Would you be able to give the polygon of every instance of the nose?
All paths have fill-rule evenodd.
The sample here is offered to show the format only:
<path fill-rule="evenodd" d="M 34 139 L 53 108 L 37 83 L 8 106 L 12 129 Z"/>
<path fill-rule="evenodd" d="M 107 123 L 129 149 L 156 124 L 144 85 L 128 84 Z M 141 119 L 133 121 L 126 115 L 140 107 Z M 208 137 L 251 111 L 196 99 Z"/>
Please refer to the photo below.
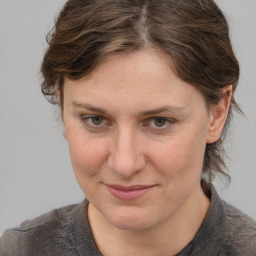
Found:
<path fill-rule="evenodd" d="M 145 168 L 146 160 L 143 151 L 143 142 L 140 142 L 139 136 L 136 136 L 136 132 L 134 132 L 130 129 L 122 129 L 122 131 L 118 131 L 113 137 L 114 137 L 112 142 L 111 149 L 110 153 L 108 157 L 108 164 L 111 170 L 118 176 L 124 178 L 128 178 Z"/>

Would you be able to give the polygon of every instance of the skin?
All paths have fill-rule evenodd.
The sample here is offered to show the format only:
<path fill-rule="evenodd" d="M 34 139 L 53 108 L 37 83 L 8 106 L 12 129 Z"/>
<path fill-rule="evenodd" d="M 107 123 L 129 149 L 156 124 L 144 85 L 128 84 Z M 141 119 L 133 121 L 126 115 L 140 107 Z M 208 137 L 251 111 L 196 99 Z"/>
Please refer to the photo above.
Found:
<path fill-rule="evenodd" d="M 177 77 L 173 71 L 171 63 L 165 54 L 159 50 L 147 49 L 135 52 L 110 57 L 103 62 L 90 74 L 74 82 L 65 77 L 64 92 L 63 118 L 65 130 L 64 135 L 68 141 L 74 173 L 81 188 L 90 202 L 88 209 L 89 220 L 94 238 L 99 248 L 104 255 L 118 256 L 127 255 L 174 255 L 184 248 L 193 238 L 201 225 L 209 207 L 209 200 L 202 191 L 200 184 L 204 153 L 206 144 L 216 141 L 219 137 L 227 115 L 231 93 L 231 87 L 227 87 L 227 96 L 222 99 L 219 104 L 208 110 L 203 96 L 196 88 Z M 112 195 L 108 188 L 108 184 L 118 184 L 123 186 L 140 185 L 151 185 L 152 187 L 147 193 L 135 200 L 121 200 Z"/>

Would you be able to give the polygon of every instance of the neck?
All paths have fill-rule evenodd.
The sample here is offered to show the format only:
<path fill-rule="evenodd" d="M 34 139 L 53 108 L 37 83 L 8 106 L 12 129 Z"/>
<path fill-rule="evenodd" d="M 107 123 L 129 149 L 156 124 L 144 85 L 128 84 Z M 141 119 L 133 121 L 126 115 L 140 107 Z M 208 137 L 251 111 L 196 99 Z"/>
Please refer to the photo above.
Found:
<path fill-rule="evenodd" d="M 201 188 L 198 190 L 194 191 L 184 204 L 175 214 L 165 221 L 147 230 L 122 230 L 111 225 L 105 218 L 93 205 L 89 204 L 88 212 L 88 216 L 93 235 L 96 243 L 103 255 L 108 256 L 140 255 L 142 256 L 146 255 L 155 256 L 161 255 L 166 256 L 174 255 L 178 253 L 192 240 L 199 229 L 207 213 L 209 206 L 209 199 L 204 194 Z"/>

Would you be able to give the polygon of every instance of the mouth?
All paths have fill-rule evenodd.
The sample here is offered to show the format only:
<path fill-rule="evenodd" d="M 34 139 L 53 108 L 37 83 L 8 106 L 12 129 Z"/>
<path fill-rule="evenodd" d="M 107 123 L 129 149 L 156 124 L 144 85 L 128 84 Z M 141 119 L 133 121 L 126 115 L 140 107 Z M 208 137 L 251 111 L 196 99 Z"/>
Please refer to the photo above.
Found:
<path fill-rule="evenodd" d="M 142 185 L 124 186 L 112 184 L 109 185 L 105 184 L 107 188 L 112 195 L 118 199 L 122 201 L 132 201 L 136 200 L 140 198 L 149 192 L 155 185 Z"/>

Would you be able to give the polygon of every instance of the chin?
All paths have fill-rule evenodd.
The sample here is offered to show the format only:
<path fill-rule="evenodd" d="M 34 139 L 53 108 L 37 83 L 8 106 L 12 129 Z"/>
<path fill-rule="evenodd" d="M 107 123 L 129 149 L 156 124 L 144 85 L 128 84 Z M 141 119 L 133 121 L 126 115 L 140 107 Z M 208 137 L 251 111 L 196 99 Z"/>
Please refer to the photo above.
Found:
<path fill-rule="evenodd" d="M 105 219 L 113 226 L 119 229 L 126 230 L 142 231 L 143 230 L 149 229 L 153 226 L 156 221 L 153 221 L 153 216 L 148 216 L 144 213 L 137 209 L 131 208 L 133 209 L 129 209 L 125 208 L 127 209 L 120 209 L 110 213 L 107 215 L 109 216 L 105 215 Z"/>

